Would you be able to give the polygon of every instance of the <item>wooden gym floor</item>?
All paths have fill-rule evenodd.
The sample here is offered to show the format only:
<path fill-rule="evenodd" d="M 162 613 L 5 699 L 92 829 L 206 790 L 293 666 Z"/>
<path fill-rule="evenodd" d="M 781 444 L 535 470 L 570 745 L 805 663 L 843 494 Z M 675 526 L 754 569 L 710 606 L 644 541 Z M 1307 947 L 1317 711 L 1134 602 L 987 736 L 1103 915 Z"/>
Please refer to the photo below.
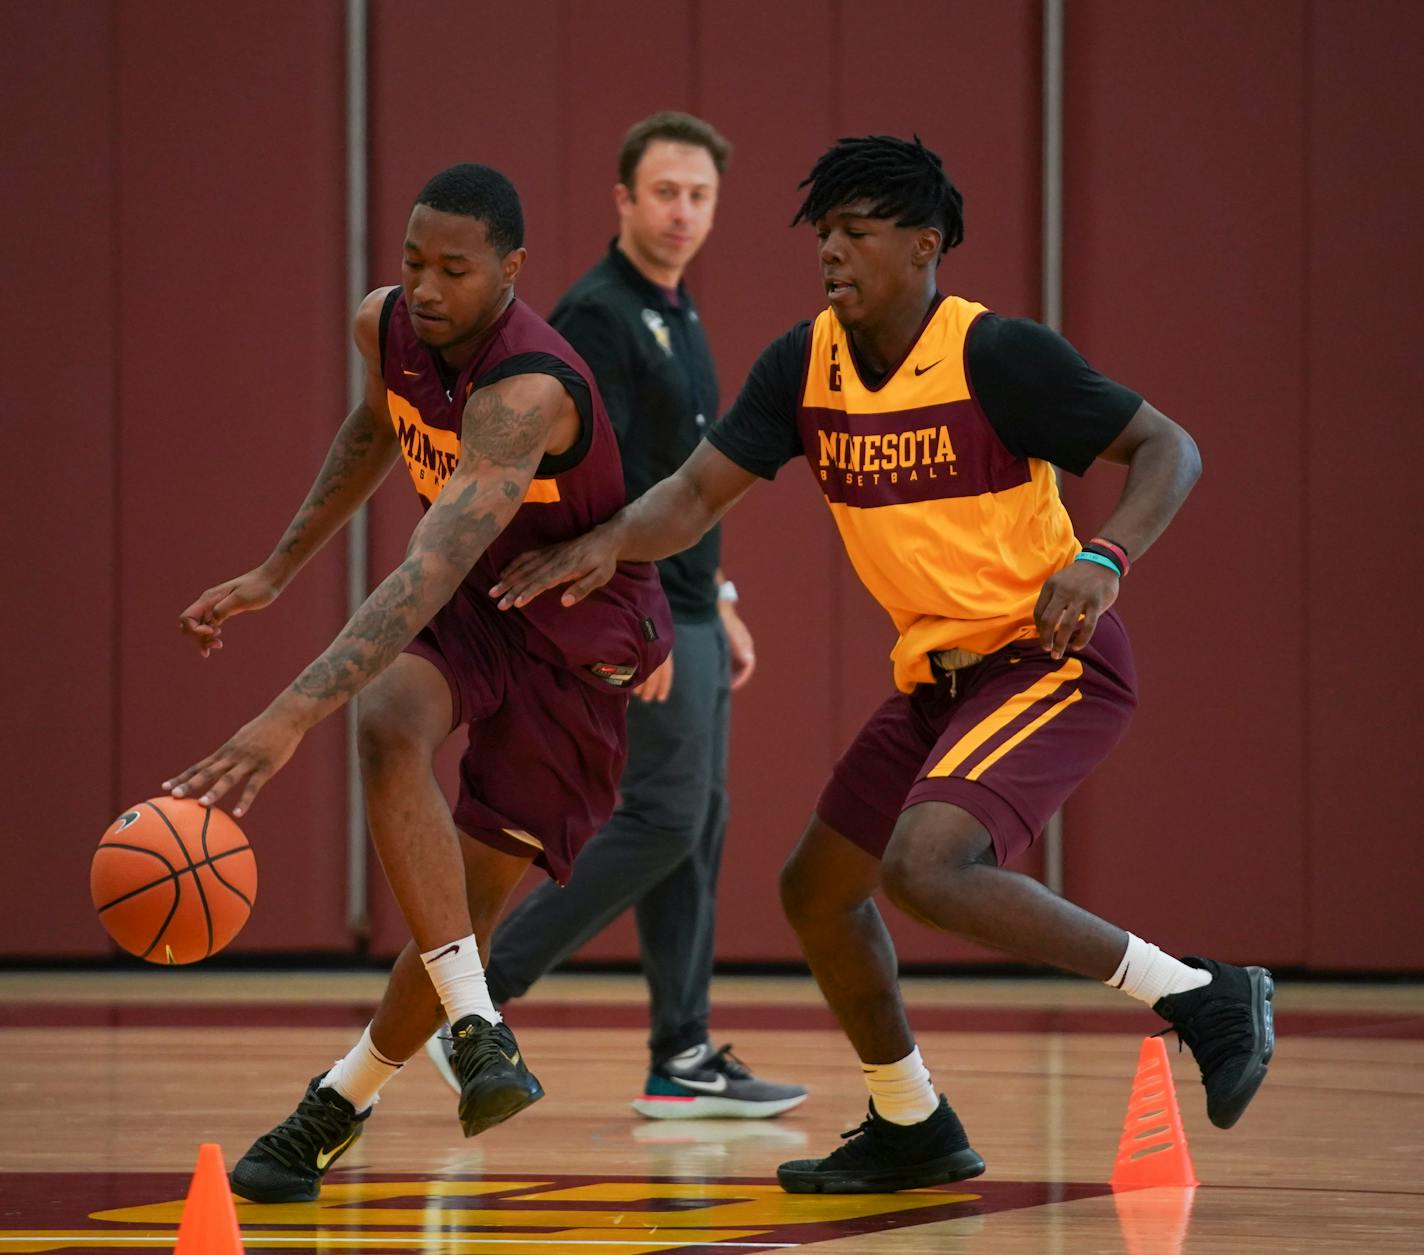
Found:
<path fill-rule="evenodd" d="M 1159 1023 L 1118 996 L 1085 982 L 910 979 L 905 986 L 925 1056 L 989 1166 L 985 1177 L 938 1191 L 835 1198 L 782 1195 L 773 1178 L 779 1160 L 827 1152 L 863 1115 L 866 1100 L 854 1059 L 806 979 L 724 979 L 715 986 L 716 1030 L 762 1076 L 806 1082 L 812 1095 L 799 1110 L 769 1122 L 643 1122 L 629 1108 L 645 1066 L 643 991 L 636 978 L 562 976 L 547 979 L 510 1017 L 549 1097 L 510 1122 L 468 1142 L 460 1136 L 451 1096 L 422 1055 L 389 1088 L 362 1141 L 339 1163 L 317 1204 L 237 1207 L 247 1251 L 482 1253 L 486 1255 L 641 1255 L 645 1252 L 759 1252 L 815 1247 L 818 1252 L 1163 1255 L 1424 1252 L 1424 986 L 1282 984 L 1277 999 L 1279 1043 L 1269 1080 L 1238 1128 L 1224 1133 L 1207 1124 L 1193 1061 L 1172 1046 L 1172 1068 L 1200 1188 L 1112 1194 L 1107 1188 L 1140 1043 Z M 367 1019 L 381 982 L 371 975 L 155 972 L 0 974 L 0 1253 L 170 1250 L 199 1143 L 219 1142 L 229 1168 L 256 1136 L 292 1110 L 308 1079 L 346 1049 Z"/>

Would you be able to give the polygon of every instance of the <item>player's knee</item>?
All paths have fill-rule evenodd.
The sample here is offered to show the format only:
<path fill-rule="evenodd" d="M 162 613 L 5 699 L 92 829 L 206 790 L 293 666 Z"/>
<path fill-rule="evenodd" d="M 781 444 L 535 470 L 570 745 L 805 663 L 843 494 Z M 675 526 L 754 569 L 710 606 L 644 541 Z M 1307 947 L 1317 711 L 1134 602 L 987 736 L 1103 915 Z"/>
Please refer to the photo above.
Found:
<path fill-rule="evenodd" d="M 886 897 L 898 907 L 917 919 L 942 918 L 947 911 L 953 913 L 961 896 L 975 892 L 975 871 L 981 864 L 994 862 L 992 842 L 987 833 L 966 815 L 963 823 L 938 824 L 913 817 L 900 821 L 882 860 L 882 882 Z"/>
<path fill-rule="evenodd" d="M 882 887 L 887 898 L 897 907 L 916 918 L 923 918 L 921 898 L 924 892 L 925 870 L 912 843 L 892 841 L 882 860 Z"/>
<path fill-rule="evenodd" d="M 783 911 L 789 923 L 796 928 L 808 920 L 812 912 L 814 897 L 811 891 L 811 879 L 793 854 L 782 867 L 779 876 L 779 890 Z"/>
<path fill-rule="evenodd" d="M 377 774 L 391 765 L 425 749 L 412 727 L 412 722 L 402 708 L 402 703 L 378 693 L 363 697 L 359 703 L 357 721 L 357 749 L 363 777 Z"/>

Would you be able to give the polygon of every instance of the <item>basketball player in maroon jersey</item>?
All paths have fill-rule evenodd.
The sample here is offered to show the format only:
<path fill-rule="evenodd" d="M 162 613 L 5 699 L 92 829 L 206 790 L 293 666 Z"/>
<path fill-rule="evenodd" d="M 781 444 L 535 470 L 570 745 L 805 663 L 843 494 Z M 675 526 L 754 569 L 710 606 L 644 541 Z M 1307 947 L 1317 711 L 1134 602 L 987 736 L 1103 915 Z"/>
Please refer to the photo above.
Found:
<path fill-rule="evenodd" d="M 355 316 L 355 337 L 367 364 L 364 399 L 346 419 L 306 500 L 270 556 L 257 569 L 209 589 L 182 613 L 180 624 L 206 655 L 219 646 L 226 619 L 267 606 L 402 458 L 426 510 L 402 563 L 379 585 L 329 647 L 251 723 L 164 787 L 211 805 L 241 786 L 234 815 L 242 815 L 310 728 L 361 692 L 358 739 L 370 828 L 383 868 L 414 937 L 398 958 L 375 1018 L 349 1053 L 310 1083 L 295 1113 L 257 1141 L 231 1174 L 236 1192 L 259 1203 L 314 1199 L 326 1170 L 359 1136 L 381 1089 L 444 1019 L 453 1026 L 461 1126 L 469 1137 L 515 1114 L 543 1094 L 488 994 L 481 955 L 505 901 L 532 860 L 562 884 L 580 847 L 609 819 L 624 758 L 627 693 L 661 663 L 670 645 L 670 615 L 651 564 L 629 564 L 575 617 L 552 604 L 512 619 L 497 613 L 485 593 L 500 569 L 522 551 L 582 533 L 616 513 L 626 498 L 615 437 L 590 371 L 565 340 L 514 295 L 524 257 L 522 212 L 515 187 L 493 169 L 465 163 L 436 175 L 419 194 L 407 225 L 401 287 L 372 291 Z M 432 774 L 432 757 L 455 727 L 470 727 L 453 816 Z"/>

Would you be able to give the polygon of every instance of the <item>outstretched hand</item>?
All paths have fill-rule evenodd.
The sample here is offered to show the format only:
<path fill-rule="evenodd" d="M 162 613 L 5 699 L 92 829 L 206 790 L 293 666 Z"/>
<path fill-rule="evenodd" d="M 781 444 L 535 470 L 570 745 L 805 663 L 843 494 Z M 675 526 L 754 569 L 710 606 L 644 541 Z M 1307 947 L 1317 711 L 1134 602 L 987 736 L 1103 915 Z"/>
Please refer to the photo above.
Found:
<path fill-rule="evenodd" d="M 245 779 L 246 784 L 232 813 L 237 818 L 250 808 L 260 789 L 291 758 L 306 730 L 269 710 L 243 727 L 218 749 L 163 784 L 164 790 L 179 798 L 197 795 L 201 805 L 212 806 Z"/>
<path fill-rule="evenodd" d="M 1074 561 L 1050 577 L 1043 586 L 1034 611 L 1035 622 L 1043 648 L 1056 660 L 1062 658 L 1067 650 L 1080 651 L 1089 643 L 1100 617 L 1116 600 L 1120 585 L 1119 576 L 1094 563 Z"/>
<path fill-rule="evenodd" d="M 264 608 L 274 600 L 280 591 L 273 582 L 258 571 L 252 571 L 206 590 L 179 615 L 179 630 L 195 640 L 203 657 L 208 657 L 211 651 L 222 648 L 220 624 L 234 615 Z"/>
<path fill-rule="evenodd" d="M 499 610 L 522 607 L 546 590 L 568 583 L 560 602 L 565 606 L 573 606 L 612 578 L 616 569 L 616 547 L 607 530 L 601 527 L 573 540 L 526 552 L 515 559 L 501 572 L 499 582 L 490 588 L 489 597 L 497 599 Z"/>

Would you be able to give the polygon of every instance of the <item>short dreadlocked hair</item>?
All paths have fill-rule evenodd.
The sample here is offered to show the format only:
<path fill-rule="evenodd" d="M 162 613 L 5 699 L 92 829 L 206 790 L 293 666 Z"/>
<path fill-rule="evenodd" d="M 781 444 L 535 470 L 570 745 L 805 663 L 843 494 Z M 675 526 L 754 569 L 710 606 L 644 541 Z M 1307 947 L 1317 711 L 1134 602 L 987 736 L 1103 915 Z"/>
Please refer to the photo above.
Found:
<path fill-rule="evenodd" d="M 797 187 L 810 189 L 791 224 L 814 222 L 827 213 L 852 201 L 867 200 L 873 203 L 868 217 L 894 219 L 896 227 L 933 227 L 942 233 L 942 253 L 963 241 L 963 197 L 945 173 L 940 156 L 925 147 L 917 135 L 911 140 L 882 135 L 840 139 L 817 160 L 810 173 Z"/>
<path fill-rule="evenodd" d="M 506 176 L 488 167 L 473 163 L 462 163 L 442 171 L 431 178 L 418 194 L 414 203 L 442 212 L 470 217 L 485 223 L 490 244 L 501 257 L 524 244 L 524 225 L 520 200 L 516 189 Z"/>

